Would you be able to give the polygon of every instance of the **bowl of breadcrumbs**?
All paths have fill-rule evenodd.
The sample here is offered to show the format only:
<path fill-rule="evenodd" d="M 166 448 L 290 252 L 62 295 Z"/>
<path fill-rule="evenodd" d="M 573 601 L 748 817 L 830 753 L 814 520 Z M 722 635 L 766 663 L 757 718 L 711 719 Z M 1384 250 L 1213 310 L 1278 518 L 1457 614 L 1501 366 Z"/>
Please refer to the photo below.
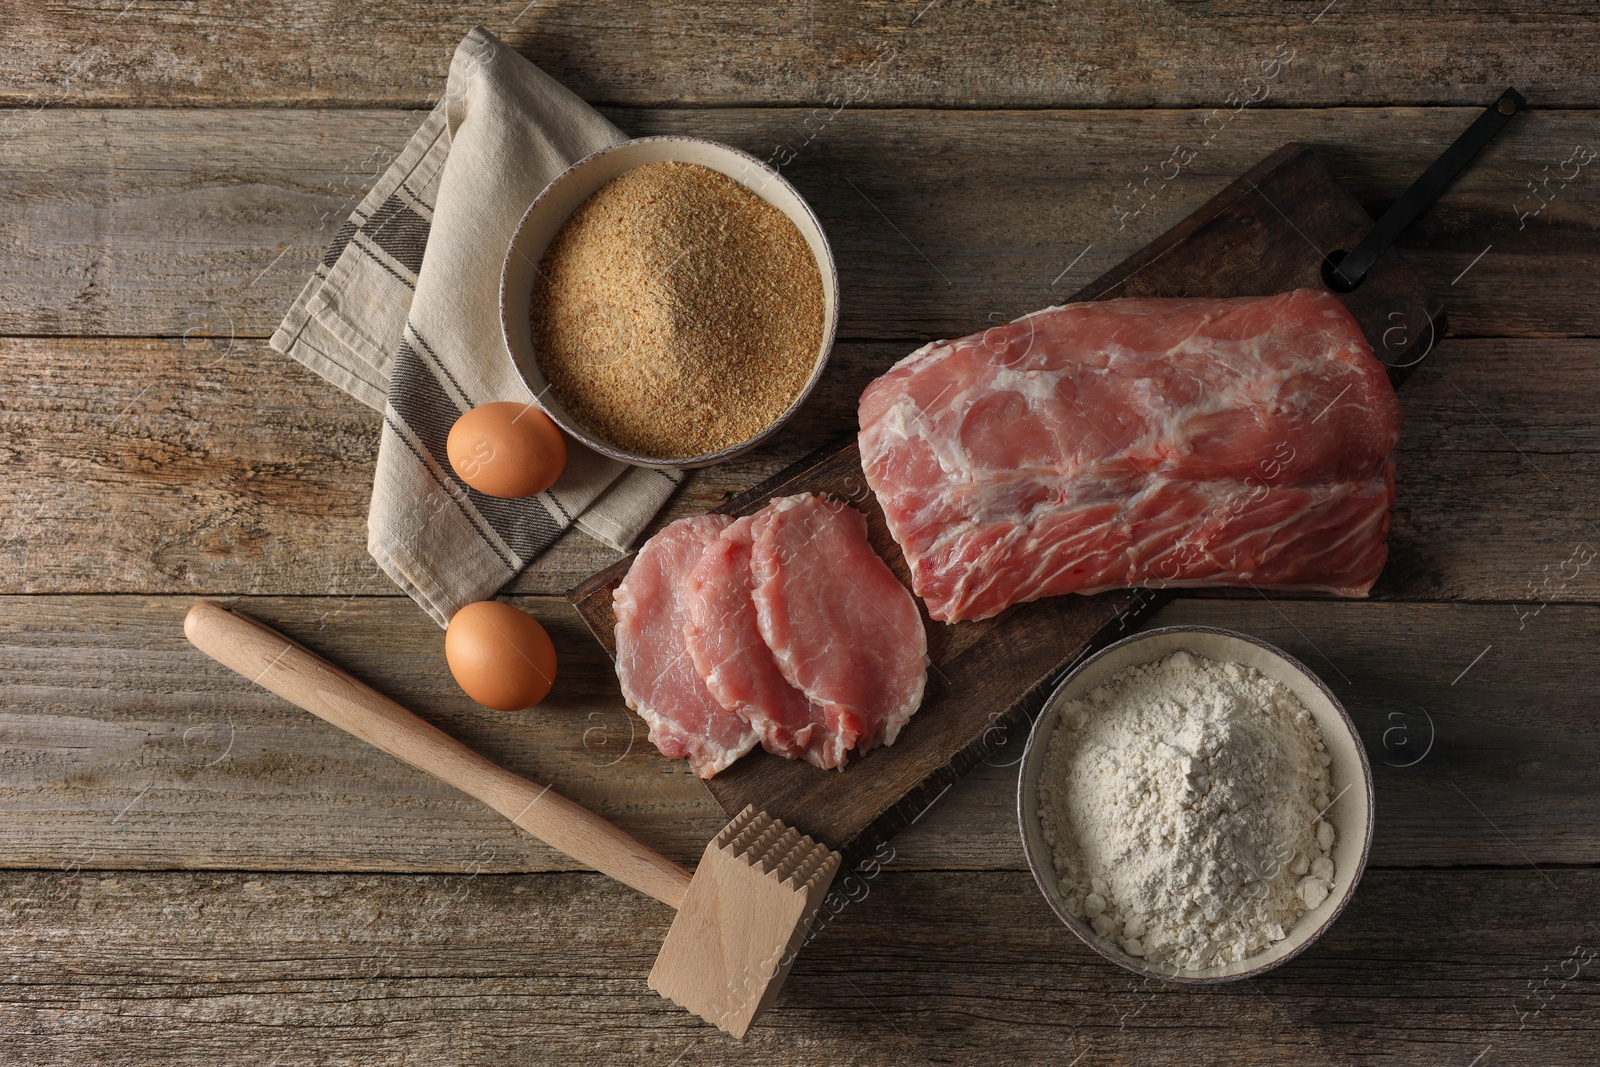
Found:
<path fill-rule="evenodd" d="M 693 137 L 667 136 L 632 140 L 601 150 L 572 165 L 540 194 L 523 217 L 505 258 L 500 295 L 502 326 L 508 352 L 539 404 L 566 433 L 606 456 L 650 468 L 703 467 L 736 456 L 774 434 L 804 402 L 823 372 L 837 326 L 837 277 L 830 247 L 811 208 L 777 172 L 736 148 Z"/>

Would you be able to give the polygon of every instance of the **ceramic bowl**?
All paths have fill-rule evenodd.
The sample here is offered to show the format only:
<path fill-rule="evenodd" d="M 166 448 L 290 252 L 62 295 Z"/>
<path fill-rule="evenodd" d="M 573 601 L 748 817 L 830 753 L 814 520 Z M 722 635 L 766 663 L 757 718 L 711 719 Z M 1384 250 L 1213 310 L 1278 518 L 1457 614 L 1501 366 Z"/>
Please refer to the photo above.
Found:
<path fill-rule="evenodd" d="M 804 403 L 822 374 L 833 344 L 838 318 L 837 273 L 831 249 L 815 214 L 790 184 L 774 170 L 743 151 L 709 140 L 685 136 L 658 136 L 632 140 L 602 149 L 573 164 L 545 188 L 524 214 L 507 251 L 502 272 L 500 302 L 502 332 L 509 355 L 540 407 L 570 436 L 605 456 L 640 466 L 674 470 L 712 465 L 748 451 L 778 431 Z M 806 384 L 785 411 L 753 437 L 717 452 L 693 457 L 667 459 L 631 453 L 596 436 L 573 418 L 551 391 L 539 366 L 529 323 L 530 300 L 538 262 L 564 223 L 590 196 L 613 179 L 641 165 L 666 161 L 700 164 L 728 176 L 779 210 L 795 224 L 814 256 L 820 274 L 823 293 L 823 329 L 814 365 Z"/>
<path fill-rule="evenodd" d="M 1373 787 L 1369 763 L 1353 722 L 1330 690 L 1306 667 L 1282 651 L 1249 635 L 1218 628 L 1182 626 L 1154 629 L 1128 637 L 1101 650 L 1071 671 L 1052 694 L 1033 725 L 1020 767 L 1018 790 L 1018 814 L 1024 849 L 1036 883 L 1057 916 L 1095 952 L 1130 970 L 1164 980 L 1193 983 L 1217 983 L 1253 977 L 1289 961 L 1317 940 L 1348 905 L 1365 867 L 1373 833 Z M 1038 787 L 1061 708 L 1101 686 L 1126 667 L 1150 663 L 1180 649 L 1212 660 L 1240 662 L 1287 686 L 1314 717 L 1332 761 L 1329 770 L 1332 801 L 1323 817 L 1332 823 L 1337 837 L 1332 852 L 1336 881 L 1331 893 L 1319 906 L 1304 913 L 1284 938 L 1246 960 L 1199 970 L 1185 970 L 1130 955 L 1068 910 L 1043 830 Z"/>

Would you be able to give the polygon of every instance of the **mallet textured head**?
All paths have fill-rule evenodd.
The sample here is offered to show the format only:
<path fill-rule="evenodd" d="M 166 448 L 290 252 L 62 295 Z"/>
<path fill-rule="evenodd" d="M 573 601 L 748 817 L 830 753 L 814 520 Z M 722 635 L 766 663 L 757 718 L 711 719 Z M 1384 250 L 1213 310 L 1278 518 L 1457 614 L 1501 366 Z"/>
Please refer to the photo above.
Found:
<path fill-rule="evenodd" d="M 748 805 L 707 847 L 650 976 L 649 987 L 733 1035 L 742 1038 L 756 1018 L 774 1001 L 840 864 L 836 852 Z"/>

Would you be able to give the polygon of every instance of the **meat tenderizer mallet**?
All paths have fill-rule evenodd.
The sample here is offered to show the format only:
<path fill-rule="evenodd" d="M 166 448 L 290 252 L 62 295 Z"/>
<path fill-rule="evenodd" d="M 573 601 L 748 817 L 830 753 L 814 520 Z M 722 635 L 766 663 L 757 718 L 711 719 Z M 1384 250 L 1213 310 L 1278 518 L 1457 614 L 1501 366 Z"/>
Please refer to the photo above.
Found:
<path fill-rule="evenodd" d="M 620 829 L 567 798 L 505 770 L 382 695 L 250 616 L 202 599 L 191 608 L 185 620 L 185 635 L 203 653 L 288 701 L 401 760 L 477 798 L 553 848 L 678 910 L 649 978 L 650 988 L 740 1039 L 773 1002 L 838 869 L 839 854 L 748 806 L 709 843 L 693 875 Z"/>

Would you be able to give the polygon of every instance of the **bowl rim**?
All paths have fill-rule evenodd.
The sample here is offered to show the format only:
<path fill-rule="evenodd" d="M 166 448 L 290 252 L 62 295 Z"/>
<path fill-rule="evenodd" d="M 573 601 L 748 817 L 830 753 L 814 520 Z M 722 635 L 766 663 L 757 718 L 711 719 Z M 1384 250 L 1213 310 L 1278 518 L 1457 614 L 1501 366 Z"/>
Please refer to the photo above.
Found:
<path fill-rule="evenodd" d="M 708 138 L 691 135 L 665 134 L 632 138 L 599 148 L 568 165 L 540 191 L 524 212 L 512 234 L 502 262 L 499 297 L 500 324 L 504 351 L 533 400 L 566 434 L 603 456 L 635 466 L 663 470 L 680 470 L 710 466 L 741 455 L 769 439 L 797 413 L 816 388 L 832 356 L 839 319 L 839 289 L 837 265 L 828 236 L 812 206 L 779 171 L 742 149 Z M 794 197 L 817 236 L 823 254 L 816 264 L 833 296 L 831 313 L 825 313 L 818 353 L 806 383 L 783 412 L 752 437 L 714 452 L 691 457 L 665 458 L 631 453 L 595 436 L 564 413 L 555 411 L 543 402 L 539 392 L 528 379 L 513 349 L 508 301 L 508 280 L 522 235 L 534 213 L 560 185 L 578 171 L 601 157 L 649 143 L 697 144 L 733 156 L 761 170 Z M 746 183 L 734 178 L 739 184 L 770 204 Z M 533 351 L 529 327 L 529 349 Z"/>
<path fill-rule="evenodd" d="M 1085 945 L 1104 958 L 1138 974 L 1165 981 L 1194 985 L 1214 985 L 1256 977 L 1294 959 L 1322 937 L 1349 905 L 1368 864 L 1376 819 L 1374 786 L 1370 763 L 1358 729 L 1345 707 L 1319 676 L 1296 658 L 1271 643 L 1241 631 L 1206 625 L 1173 625 L 1144 630 L 1112 642 L 1070 667 L 1051 691 L 1029 729 L 1028 739 L 1018 766 L 1016 809 L 1019 834 L 1032 878 L 1051 910 Z M 1069 684 L 1091 666 L 1118 649 L 1159 636 L 1200 633 L 1242 640 L 1282 659 L 1316 686 L 1333 707 L 1355 746 L 1367 803 L 1364 834 L 1356 866 L 1341 896 L 1326 917 L 1295 946 L 1276 959 L 1236 973 L 1219 975 L 1173 973 L 1147 964 L 1129 954 L 1111 949 L 1078 918 L 1059 907 L 1041 871 L 1041 861 L 1053 865 L 1053 856 L 1036 856 L 1030 840 L 1025 806 L 1030 758 L 1044 731 L 1042 723 L 1058 719 L 1056 703 Z"/>

